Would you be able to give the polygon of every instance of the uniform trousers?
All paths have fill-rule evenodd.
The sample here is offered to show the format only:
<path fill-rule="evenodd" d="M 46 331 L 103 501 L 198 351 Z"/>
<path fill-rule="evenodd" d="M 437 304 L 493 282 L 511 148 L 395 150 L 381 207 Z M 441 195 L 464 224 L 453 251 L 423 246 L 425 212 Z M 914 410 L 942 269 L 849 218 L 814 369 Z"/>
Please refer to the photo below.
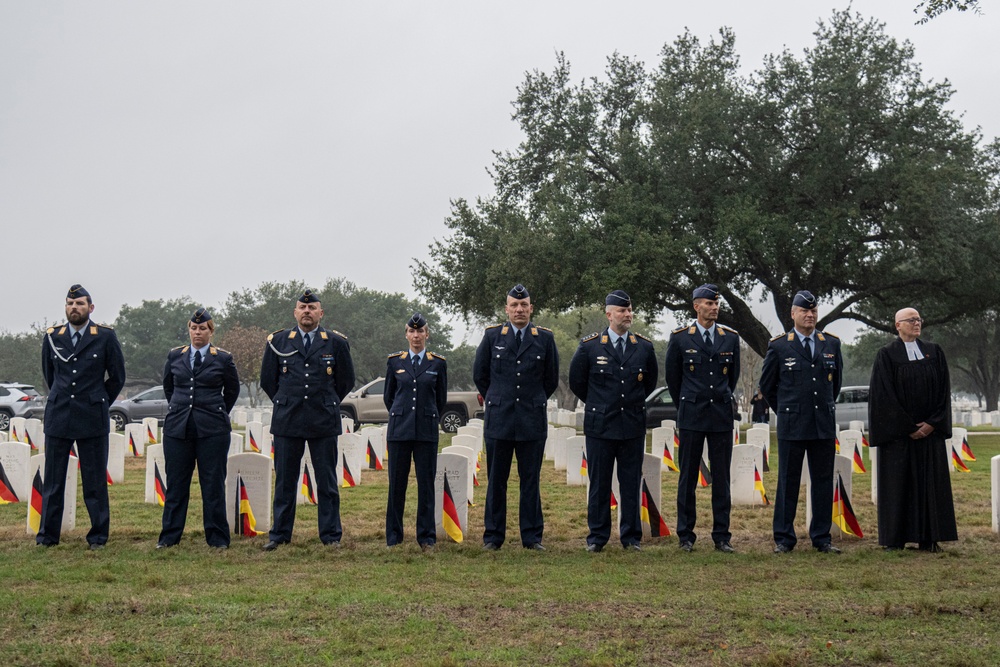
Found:
<path fill-rule="evenodd" d="M 230 542 L 230 531 L 225 500 L 225 489 L 230 436 L 229 432 L 199 437 L 189 431 L 184 439 L 167 436 L 163 436 L 163 450 L 165 462 L 166 488 L 162 520 L 162 529 L 157 543 L 172 546 L 180 541 L 185 525 L 193 473 L 197 463 L 202 500 L 205 541 L 213 547 L 228 546 Z"/>
<path fill-rule="evenodd" d="M 485 442 L 487 458 L 488 485 L 484 510 L 484 544 L 491 543 L 500 546 L 505 542 L 507 507 L 507 491 L 512 459 L 516 454 L 520 488 L 519 519 L 522 546 L 526 547 L 542 541 L 544 526 L 539 486 L 540 474 L 544 453 L 544 440 L 528 440 L 520 441 L 486 438 Z"/>
<path fill-rule="evenodd" d="M 831 536 L 835 442 L 834 438 L 809 440 L 778 440 L 779 472 L 773 519 L 774 540 L 776 544 L 794 547 L 797 541 L 794 527 L 804 455 L 808 455 L 811 484 L 812 517 L 809 528 L 809 534 L 814 547 L 820 547 L 831 543 Z"/>
<path fill-rule="evenodd" d="M 618 501 L 620 539 L 623 546 L 637 545 L 641 543 L 642 531 L 640 507 L 641 495 L 642 465 L 645 447 L 645 435 L 626 439 L 607 439 L 586 435 L 588 473 L 590 481 L 588 495 L 588 544 L 603 546 L 609 541 L 611 532 L 611 509 L 610 504 L 614 466 L 617 460 L 620 497 Z"/>
<path fill-rule="evenodd" d="M 408 482 L 412 458 L 416 476 L 417 494 L 416 537 L 419 545 L 432 545 L 436 544 L 435 500 L 434 496 L 437 456 L 437 443 L 424 441 L 387 441 L 388 457 L 389 488 L 386 515 L 386 539 L 388 547 L 401 543 L 404 537 L 403 520 Z"/>
<path fill-rule="evenodd" d="M 319 537 L 324 544 L 340 542 L 342 535 L 339 486 L 336 474 L 338 455 L 338 441 L 336 436 L 306 438 L 274 435 L 275 490 L 273 506 L 273 522 L 269 535 L 269 539 L 280 544 L 290 542 L 296 511 L 296 496 L 300 488 L 300 469 L 307 439 L 315 474 L 318 514 Z"/>
<path fill-rule="evenodd" d="M 88 543 L 103 545 L 108 541 L 110 517 L 107 483 L 107 470 L 109 447 L 109 435 L 105 433 L 98 436 L 76 440 L 84 499 L 91 521 L 91 528 L 86 537 Z M 67 469 L 74 440 L 47 435 L 45 441 L 45 456 L 42 510 L 40 528 L 35 540 L 38 544 L 53 545 L 60 543 Z"/>
<path fill-rule="evenodd" d="M 679 471 L 677 506 L 677 534 L 680 542 L 695 543 L 696 507 L 696 492 L 704 441 L 708 441 L 708 455 L 712 477 L 711 492 L 713 516 L 712 538 L 715 543 L 731 541 L 731 533 L 729 529 L 731 504 L 730 472 L 732 457 L 733 431 L 707 432 L 684 429 L 679 429 L 679 449 L 678 453 Z"/>

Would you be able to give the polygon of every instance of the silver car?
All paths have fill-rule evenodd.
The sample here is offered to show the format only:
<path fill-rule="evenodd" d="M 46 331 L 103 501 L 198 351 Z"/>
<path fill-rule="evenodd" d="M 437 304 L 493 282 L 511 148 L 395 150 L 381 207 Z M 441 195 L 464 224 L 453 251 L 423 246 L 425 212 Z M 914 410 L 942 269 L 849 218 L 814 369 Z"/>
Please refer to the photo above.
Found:
<path fill-rule="evenodd" d="M 0 383 L 0 431 L 9 431 L 10 419 L 14 417 L 22 417 L 26 419 L 43 417 L 45 401 L 44 397 L 40 396 L 33 386 L 15 383 Z"/>
<path fill-rule="evenodd" d="M 160 425 L 163 424 L 168 408 L 168 403 L 162 385 L 141 392 L 130 399 L 118 400 L 113 403 L 109 411 L 110 417 L 114 420 L 117 431 L 124 431 L 126 423 L 137 423 L 148 417 L 155 417 Z"/>
<path fill-rule="evenodd" d="M 864 422 L 866 431 L 868 426 L 868 408 L 869 386 L 848 386 L 842 388 L 836 400 L 836 419 L 838 426 L 842 429 L 848 429 L 851 421 L 859 421 Z"/>

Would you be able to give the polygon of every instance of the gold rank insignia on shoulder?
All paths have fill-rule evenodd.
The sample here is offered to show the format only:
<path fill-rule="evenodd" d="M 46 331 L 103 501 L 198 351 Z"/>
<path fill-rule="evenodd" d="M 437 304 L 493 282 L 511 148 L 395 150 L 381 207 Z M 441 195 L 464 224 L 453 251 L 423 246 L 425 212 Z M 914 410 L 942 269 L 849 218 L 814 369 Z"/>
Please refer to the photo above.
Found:
<path fill-rule="evenodd" d="M 653 341 L 648 337 L 640 333 L 637 332 L 632 335 L 637 338 L 651 342 Z"/>
<path fill-rule="evenodd" d="M 212 355 L 216 355 L 218 354 L 218 350 L 215 346 L 210 346 L 209 349 L 209 353 Z"/>
<path fill-rule="evenodd" d="M 780 334 L 775 336 L 770 339 L 770 342 L 773 342 L 778 340 L 784 337 L 784 334 Z"/>
<path fill-rule="evenodd" d="M 719 328 L 731 333 L 739 335 L 738 334 L 738 332 L 734 329 L 725 325 L 720 324 L 716 326 L 720 327 Z"/>
<path fill-rule="evenodd" d="M 537 327 L 532 327 L 531 330 L 531 335 L 536 336 L 538 336 L 538 331 Z"/>
<path fill-rule="evenodd" d="M 550 332 L 553 330 L 547 327 L 539 326 L 536 328 L 545 331 Z"/>
<path fill-rule="evenodd" d="M 502 334 L 500 335 L 505 335 L 508 333 L 509 327 L 505 325 L 504 325 L 500 333 Z"/>
<path fill-rule="evenodd" d="M 280 329 L 271 333 L 267 336 L 267 340 L 268 342 L 272 341 L 273 337 L 278 334 L 284 331 L 284 329 Z"/>
<path fill-rule="evenodd" d="M 328 340 L 328 335 L 326 331 L 320 331 L 320 336 L 322 340 Z"/>
<path fill-rule="evenodd" d="M 294 339 L 297 335 L 297 331 L 295 330 L 291 330 L 293 331 L 290 331 L 287 337 L 289 340 Z"/>
<path fill-rule="evenodd" d="M 181 349 L 185 347 L 186 346 L 177 346 L 173 348 L 172 347 L 171 351 L 183 350 Z"/>
<path fill-rule="evenodd" d="M 607 335 L 602 335 L 601 338 L 601 344 L 605 344 L 607 343 L 609 339 Z"/>
<path fill-rule="evenodd" d="M 821 332 L 819 333 L 824 334 L 833 338 L 839 340 L 839 336 L 833 333 L 829 332 Z"/>
<path fill-rule="evenodd" d="M 55 331 L 54 327 L 48 327 L 46 331 L 47 334 L 51 334 Z"/>
<path fill-rule="evenodd" d="M 97 326 L 91 326 L 89 330 L 90 335 L 95 336 L 98 334 L 98 330 Z"/>
<path fill-rule="evenodd" d="M 446 360 L 446 358 L 439 354 L 428 351 L 427 354 L 428 359 L 437 359 Z"/>
<path fill-rule="evenodd" d="M 682 332 L 687 328 L 686 326 L 682 326 L 677 328 L 670 333 L 675 334 Z"/>

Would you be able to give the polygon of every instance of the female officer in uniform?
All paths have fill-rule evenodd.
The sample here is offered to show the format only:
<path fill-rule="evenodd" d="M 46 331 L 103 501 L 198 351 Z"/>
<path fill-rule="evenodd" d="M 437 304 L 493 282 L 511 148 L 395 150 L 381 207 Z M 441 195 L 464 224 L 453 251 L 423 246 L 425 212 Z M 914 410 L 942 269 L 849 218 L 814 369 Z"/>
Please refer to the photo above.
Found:
<path fill-rule="evenodd" d="M 386 540 L 389 547 L 403 542 L 403 527 L 402 523 L 411 457 L 415 466 L 418 495 L 416 528 L 418 543 L 424 551 L 433 550 L 436 541 L 434 489 L 438 448 L 438 422 L 447 398 L 447 367 L 445 359 L 426 350 L 429 331 L 426 320 L 420 313 L 415 313 L 405 325 L 405 334 L 410 350 L 393 354 L 388 357 L 383 399 L 389 413 L 387 440 L 389 463 L 389 487 L 386 518 Z"/>
<path fill-rule="evenodd" d="M 197 462 L 203 501 L 205 538 L 210 547 L 228 549 L 230 537 L 225 501 L 225 486 L 231 427 L 229 414 L 240 394 L 240 382 L 232 355 L 210 344 L 215 329 L 211 314 L 204 308 L 198 308 L 187 325 L 191 344 L 172 349 L 168 354 L 163 375 L 163 389 L 169 404 L 163 430 L 163 447 L 167 480 L 161 532 L 156 549 L 171 547 L 179 542 L 185 525 L 192 475 Z"/>

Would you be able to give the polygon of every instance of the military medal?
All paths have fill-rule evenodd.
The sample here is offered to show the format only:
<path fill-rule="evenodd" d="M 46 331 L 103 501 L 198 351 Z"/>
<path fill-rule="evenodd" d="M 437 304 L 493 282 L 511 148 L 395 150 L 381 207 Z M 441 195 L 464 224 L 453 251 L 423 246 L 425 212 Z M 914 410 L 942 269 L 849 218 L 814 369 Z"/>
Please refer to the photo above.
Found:
<path fill-rule="evenodd" d="M 637 381 L 641 382 L 643 379 L 643 374 L 640 372 L 637 377 Z"/>
<path fill-rule="evenodd" d="M 282 369 L 282 371 L 283 373 L 287 373 L 287 366 L 283 366 Z"/>
<path fill-rule="evenodd" d="M 328 366 L 327 369 L 327 373 L 328 375 L 332 375 L 332 367 Z"/>
<path fill-rule="evenodd" d="M 724 375 L 728 373 L 728 367 L 723 366 L 723 373 Z"/>
<path fill-rule="evenodd" d="M 832 381 L 832 373 L 831 373 L 829 374 L 828 375 L 828 381 Z"/>
<path fill-rule="evenodd" d="M 689 367 L 692 372 L 696 369 L 695 368 L 693 364 L 691 364 L 690 367 Z"/>

